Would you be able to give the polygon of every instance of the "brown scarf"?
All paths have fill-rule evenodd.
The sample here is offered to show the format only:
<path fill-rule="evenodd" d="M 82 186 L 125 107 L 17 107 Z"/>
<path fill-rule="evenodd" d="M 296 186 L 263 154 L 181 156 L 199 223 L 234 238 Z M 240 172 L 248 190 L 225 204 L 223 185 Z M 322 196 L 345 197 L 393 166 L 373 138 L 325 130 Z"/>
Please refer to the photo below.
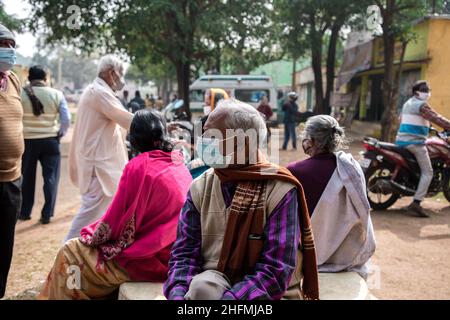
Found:
<path fill-rule="evenodd" d="M 239 183 L 234 194 L 229 215 L 225 233 L 225 238 L 222 247 L 221 253 L 218 264 L 218 270 L 226 274 L 233 284 L 239 282 L 247 274 L 252 274 L 261 253 L 264 241 L 263 237 L 264 233 L 264 218 L 265 214 L 264 207 L 264 202 L 266 187 L 266 181 L 250 181 Z"/>
<path fill-rule="evenodd" d="M 307 207 L 302 185 L 287 169 L 271 163 L 261 157 L 257 164 L 250 165 L 236 169 L 215 169 L 215 173 L 222 182 L 239 182 L 232 204 L 217 270 L 226 274 L 233 283 L 242 278 L 244 274 L 252 273 L 262 251 L 263 241 L 262 237 L 263 233 L 264 210 L 262 206 L 265 195 L 265 188 L 267 180 L 279 180 L 294 184 L 298 190 L 299 214 L 301 229 L 300 245 L 303 255 L 303 264 L 302 268 L 303 276 L 302 291 L 305 299 L 319 299 L 319 293 L 317 263 L 309 213 Z"/>

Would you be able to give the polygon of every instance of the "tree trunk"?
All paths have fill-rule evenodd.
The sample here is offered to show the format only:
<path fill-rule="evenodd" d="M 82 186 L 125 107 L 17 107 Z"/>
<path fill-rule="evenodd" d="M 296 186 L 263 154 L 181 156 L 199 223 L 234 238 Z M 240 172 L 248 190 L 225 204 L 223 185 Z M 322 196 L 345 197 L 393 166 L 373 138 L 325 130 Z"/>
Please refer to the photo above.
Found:
<path fill-rule="evenodd" d="M 390 49 L 389 60 L 390 61 L 389 66 L 385 66 L 385 84 L 387 91 L 385 88 L 383 98 L 385 105 L 385 109 L 381 119 L 382 131 L 382 139 L 385 141 L 393 142 L 395 138 L 399 123 L 398 122 L 398 115 L 397 108 L 400 88 L 401 76 L 403 69 L 404 59 L 407 43 L 408 42 L 403 42 L 400 60 L 397 69 L 395 66 L 395 39 Z M 387 79 L 392 79 L 387 83 L 386 84 Z"/>
<path fill-rule="evenodd" d="M 394 80 L 394 72 L 395 64 L 394 66 L 395 54 L 395 38 L 387 34 L 387 29 L 385 32 L 383 29 L 384 37 L 383 35 L 384 49 L 384 68 L 383 91 L 383 97 L 384 111 L 381 120 L 381 125 L 382 129 L 381 136 L 382 140 L 387 141 L 393 141 L 393 134 L 394 128 L 393 123 L 396 117 L 396 106 L 393 102 Z"/>
<path fill-rule="evenodd" d="M 291 89 L 292 91 L 296 91 L 296 58 L 293 58 L 292 71 L 292 78 Z"/>
<path fill-rule="evenodd" d="M 398 9 L 396 1 L 392 0 L 388 0 L 386 3 L 386 7 L 382 10 L 383 20 L 382 26 L 383 32 L 384 54 L 384 64 L 383 95 L 384 111 L 381 120 L 382 131 L 381 132 L 381 138 L 386 141 L 392 142 L 395 138 L 398 126 L 398 115 L 397 108 L 401 75 L 402 71 L 407 42 L 402 42 L 402 50 L 398 68 L 395 67 L 395 50 L 396 38 L 393 32 L 394 18 L 393 13 Z"/>
<path fill-rule="evenodd" d="M 311 34 L 312 40 L 311 52 L 312 54 L 312 65 L 314 76 L 315 100 L 314 114 L 321 114 L 325 113 L 323 102 L 323 89 L 322 66 L 322 40 L 321 35 L 318 36 L 316 32 L 313 32 L 312 36 Z"/>
<path fill-rule="evenodd" d="M 222 73 L 221 72 L 221 49 L 219 45 L 216 51 L 215 58 L 215 67 L 218 74 Z"/>
<path fill-rule="evenodd" d="M 185 62 L 181 62 L 177 63 L 176 70 L 177 75 L 178 93 L 179 98 L 184 100 L 184 107 L 190 121 L 192 116 L 189 105 L 189 96 L 190 74 L 190 70 L 191 64 L 189 60 Z"/>
<path fill-rule="evenodd" d="M 331 110 L 331 95 L 333 94 L 334 90 L 335 71 L 337 43 L 339 38 L 339 33 L 343 24 L 336 22 L 332 25 L 331 34 L 329 41 L 327 57 L 326 68 L 326 91 L 324 100 L 323 105 L 324 113 L 330 114 Z"/>

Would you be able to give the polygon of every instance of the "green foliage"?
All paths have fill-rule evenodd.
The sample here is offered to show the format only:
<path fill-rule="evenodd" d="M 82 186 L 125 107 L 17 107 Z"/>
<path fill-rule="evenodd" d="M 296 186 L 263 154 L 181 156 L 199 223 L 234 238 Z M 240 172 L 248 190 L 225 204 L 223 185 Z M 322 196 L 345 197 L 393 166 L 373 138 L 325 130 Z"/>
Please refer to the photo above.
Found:
<path fill-rule="evenodd" d="M 381 8 L 381 12 L 383 19 L 383 34 L 403 42 L 408 42 L 415 38 L 415 36 L 412 29 L 416 20 L 430 13 L 430 0 L 375 0 L 375 3 Z"/>
<path fill-rule="evenodd" d="M 87 52 L 98 52 L 115 51 L 127 54 L 132 62 L 142 67 L 170 62 L 175 66 L 185 63 L 195 63 L 195 69 L 206 71 L 214 66 L 234 72 L 240 71 L 246 72 L 258 65 L 280 58 L 276 37 L 278 33 L 272 19 L 273 12 L 270 1 L 256 0 L 185 0 L 181 1 L 161 0 L 117 0 L 113 1 L 101 0 L 88 1 L 84 0 L 28 0 L 33 7 L 33 22 L 29 24 L 31 30 L 45 34 L 46 45 L 64 43 L 81 49 Z M 82 8 L 78 19 L 79 29 L 68 28 L 72 13 L 67 10 L 72 3 Z"/>
<path fill-rule="evenodd" d="M 75 89 L 81 89 L 83 85 L 91 81 L 96 75 L 96 66 L 93 61 L 93 59 L 87 58 L 83 53 L 75 53 L 74 51 L 61 48 L 57 48 L 57 50 L 52 50 L 50 55 L 50 50 L 35 53 L 35 54 L 32 58 L 32 65 L 40 65 L 51 71 L 52 78 L 55 79 L 58 74 L 58 65 L 61 64 L 61 69 L 62 77 L 74 83 Z"/>
<path fill-rule="evenodd" d="M 9 15 L 5 12 L 4 7 L 4 5 L 2 1 L 0 1 L 0 22 L 5 26 L 11 30 L 14 31 L 21 31 L 23 27 L 23 20 L 19 19 L 13 15 Z"/>
<path fill-rule="evenodd" d="M 382 125 L 382 139 L 386 141 L 394 141 L 398 123 L 397 106 L 400 82 L 400 77 L 402 69 L 403 58 L 407 43 L 415 39 L 416 35 L 413 31 L 414 22 L 430 12 L 430 4 L 429 0 L 375 0 L 376 5 L 379 7 L 383 21 L 382 26 L 383 36 L 384 53 L 383 98 L 384 110 L 381 121 Z M 399 67 L 395 69 L 395 45 L 398 40 L 402 43 L 402 55 Z"/>
<path fill-rule="evenodd" d="M 278 23 L 283 25 L 281 36 L 281 43 L 287 54 L 295 60 L 306 55 L 311 57 L 315 83 L 315 112 L 328 114 L 330 110 L 330 99 L 333 89 L 336 65 L 341 59 L 343 48 L 340 38 L 343 26 L 352 27 L 358 25 L 358 20 L 353 17 L 363 14 L 367 7 L 368 0 L 355 1 L 351 0 L 274 0 L 276 14 L 275 16 Z M 323 86 L 322 73 L 323 65 L 326 65 L 326 87 Z"/>
<path fill-rule="evenodd" d="M 358 1 L 352 0 L 275 0 L 276 18 L 279 23 L 284 23 L 281 40 L 285 51 L 292 57 L 297 58 L 309 53 L 313 46 L 319 46 L 323 41 L 328 42 L 330 30 L 335 25 L 343 27 L 359 27 L 361 24 L 361 19 L 355 19 L 362 16 L 371 1 L 367 0 Z"/>
<path fill-rule="evenodd" d="M 281 32 L 279 25 L 275 23 L 274 17 L 273 0 L 229 0 L 223 5 L 225 10 L 220 10 L 222 24 L 216 24 L 214 29 L 208 28 L 207 30 L 213 30 L 214 34 L 206 34 L 206 37 L 214 39 L 215 37 L 220 39 L 218 47 L 221 48 L 222 58 L 222 65 L 224 69 L 231 73 L 246 73 L 258 66 L 282 58 L 282 52 L 279 46 L 278 38 Z"/>
<path fill-rule="evenodd" d="M 139 81 L 145 83 L 149 81 L 153 81 L 156 86 L 160 87 L 167 78 L 173 81 L 176 79 L 176 73 L 172 64 L 166 62 L 162 62 L 158 64 L 141 64 L 143 65 L 135 64 L 131 65 L 127 71 L 126 78 L 129 79 Z"/>

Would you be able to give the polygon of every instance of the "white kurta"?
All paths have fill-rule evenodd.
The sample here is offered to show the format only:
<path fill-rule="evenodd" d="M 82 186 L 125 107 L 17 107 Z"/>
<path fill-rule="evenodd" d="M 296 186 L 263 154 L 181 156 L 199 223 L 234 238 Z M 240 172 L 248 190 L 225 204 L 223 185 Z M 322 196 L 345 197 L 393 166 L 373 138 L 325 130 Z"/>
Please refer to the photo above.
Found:
<path fill-rule="evenodd" d="M 96 78 L 93 83 L 86 88 L 79 101 L 76 121 L 69 156 L 69 165 L 70 177 L 73 183 L 80 188 L 81 194 L 85 194 L 90 186 L 91 180 L 94 175 L 98 178 L 104 193 L 108 196 L 113 196 L 118 185 L 123 170 L 127 162 L 127 154 L 120 127 L 129 130 L 133 115 L 124 109 L 121 103 L 107 83 L 100 78 Z"/>
<path fill-rule="evenodd" d="M 133 115 L 124 109 L 119 100 L 106 82 L 97 77 L 93 83 L 86 88 L 81 97 L 78 107 L 76 122 L 69 154 L 69 169 L 71 181 L 80 188 L 82 199 L 81 207 L 74 219 L 66 240 L 79 236 L 80 229 L 102 217 L 111 202 L 118 186 L 124 168 L 128 160 L 125 146 L 120 127 L 129 130 Z"/>

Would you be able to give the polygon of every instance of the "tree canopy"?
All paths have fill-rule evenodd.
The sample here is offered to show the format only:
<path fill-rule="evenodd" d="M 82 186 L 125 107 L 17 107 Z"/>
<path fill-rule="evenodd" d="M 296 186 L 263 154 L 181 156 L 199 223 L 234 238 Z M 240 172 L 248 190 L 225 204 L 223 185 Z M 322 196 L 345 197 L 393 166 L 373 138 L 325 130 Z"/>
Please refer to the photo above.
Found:
<path fill-rule="evenodd" d="M 0 22 L 8 28 L 13 31 L 21 31 L 23 27 L 24 21 L 22 20 L 17 18 L 16 16 L 7 14 L 4 9 L 4 5 L 2 1 L 0 1 Z"/>
<path fill-rule="evenodd" d="M 271 12 L 270 1 L 232 0 L 183 0 L 179 1 L 161 0 L 117 0 L 113 1 L 99 0 L 79 0 L 75 8 L 72 0 L 28 0 L 33 6 L 33 22 L 28 26 L 35 32 L 41 32 L 46 35 L 45 40 L 47 44 L 62 43 L 76 47 L 88 52 L 99 52 L 112 51 L 126 54 L 132 62 L 141 66 L 168 63 L 172 64 L 177 77 L 179 96 L 187 100 L 189 87 L 193 72 L 210 68 L 214 65 L 219 71 L 224 63 L 229 71 L 247 73 L 257 65 L 271 60 L 276 50 L 273 34 L 274 27 L 270 18 Z"/>

